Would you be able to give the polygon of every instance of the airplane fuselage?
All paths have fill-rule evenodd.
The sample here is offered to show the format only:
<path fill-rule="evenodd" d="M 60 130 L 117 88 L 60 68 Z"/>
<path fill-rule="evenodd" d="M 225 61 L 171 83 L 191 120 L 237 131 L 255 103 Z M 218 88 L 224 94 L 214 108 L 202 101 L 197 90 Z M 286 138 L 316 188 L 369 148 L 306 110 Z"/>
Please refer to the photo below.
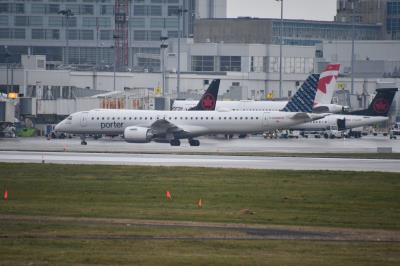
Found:
<path fill-rule="evenodd" d="M 249 111 L 222 112 L 214 111 L 162 111 L 140 110 L 124 110 L 102 109 L 95 109 L 97 110 L 86 111 L 75 113 L 70 116 L 61 122 L 56 127 L 57 131 L 75 134 L 122 134 L 127 127 L 135 126 L 149 128 L 158 120 L 164 120 L 190 133 L 190 136 L 198 136 L 206 134 L 216 134 L 221 133 L 225 134 L 248 133 L 253 133 L 262 132 L 268 130 L 286 128 L 290 126 L 312 120 L 307 118 L 293 119 L 295 113 L 287 112 L 271 112 Z"/>

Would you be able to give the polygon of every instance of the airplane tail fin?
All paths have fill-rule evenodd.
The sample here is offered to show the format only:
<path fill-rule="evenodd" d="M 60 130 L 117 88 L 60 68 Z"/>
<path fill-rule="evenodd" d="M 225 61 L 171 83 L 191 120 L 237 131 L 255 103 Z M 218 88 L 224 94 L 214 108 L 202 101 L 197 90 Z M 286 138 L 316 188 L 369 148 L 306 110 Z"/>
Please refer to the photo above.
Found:
<path fill-rule="evenodd" d="M 349 114 L 354 115 L 375 116 L 387 116 L 389 112 L 391 106 L 395 95 L 398 90 L 398 88 L 384 88 L 380 89 L 376 89 L 377 93 L 371 103 L 367 109 L 354 111 L 349 113 Z"/>
<path fill-rule="evenodd" d="M 197 105 L 189 109 L 190 110 L 215 110 L 216 104 L 219 88 L 220 83 L 220 79 L 216 79 L 211 82 L 211 83 L 206 91 L 201 98 Z"/>
<path fill-rule="evenodd" d="M 289 100 L 287 104 L 282 110 L 288 112 L 306 112 L 311 113 L 313 110 L 313 105 L 316 93 L 317 84 L 319 79 L 320 74 L 311 74 L 307 79 L 302 85 L 293 97 Z"/>
<path fill-rule="evenodd" d="M 340 64 L 328 64 L 325 69 L 320 75 L 319 81 L 318 82 L 316 94 L 314 102 L 314 105 L 316 105 L 331 104 L 332 98 L 334 93 L 336 89 L 336 82 L 339 74 L 340 68 Z"/>

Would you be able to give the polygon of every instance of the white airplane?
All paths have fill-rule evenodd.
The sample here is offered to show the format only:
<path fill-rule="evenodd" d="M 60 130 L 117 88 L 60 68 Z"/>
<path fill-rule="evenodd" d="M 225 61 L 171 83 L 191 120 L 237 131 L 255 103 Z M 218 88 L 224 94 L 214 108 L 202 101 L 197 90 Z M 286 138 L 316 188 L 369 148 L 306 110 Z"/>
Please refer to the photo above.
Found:
<path fill-rule="evenodd" d="M 240 134 L 259 133 L 270 130 L 283 129 L 306 122 L 322 118 L 326 115 L 300 112 L 287 112 L 273 111 L 269 112 L 257 111 L 232 111 L 228 112 L 214 111 L 169 111 L 135 110 L 98 109 L 94 110 L 74 113 L 56 125 L 55 131 L 82 135 L 82 145 L 86 145 L 85 135 L 92 134 L 124 134 L 125 141 L 133 143 L 144 143 L 152 141 L 161 142 L 168 142 L 173 146 L 180 146 L 180 139 L 188 139 L 191 146 L 199 146 L 200 142 L 194 138 L 199 136 L 213 134 Z"/>
<path fill-rule="evenodd" d="M 336 87 L 336 83 L 340 68 L 340 64 L 329 64 L 326 68 L 320 75 L 318 83 L 316 87 L 316 93 L 314 101 L 313 112 L 322 113 L 334 113 L 343 111 L 347 108 L 340 105 L 331 104 L 332 98 Z M 288 101 L 265 101 L 243 100 L 241 101 L 217 101 L 215 108 L 216 110 L 249 111 L 280 111 L 287 105 Z M 198 101 L 177 100 L 173 102 L 172 110 L 188 110 L 196 106 L 197 102 Z"/>
<path fill-rule="evenodd" d="M 86 146 L 85 136 L 91 134 L 105 134 L 116 135 L 123 134 L 126 141 L 136 143 L 144 143 L 152 141 L 161 142 L 168 142 L 173 146 L 180 146 L 180 139 L 188 139 L 191 146 L 199 146 L 200 142 L 194 138 L 204 135 L 215 134 L 240 134 L 259 133 L 270 130 L 283 129 L 299 124 L 323 118 L 327 114 L 310 114 L 312 107 L 312 99 L 310 95 L 315 95 L 313 87 L 317 84 L 318 75 L 311 75 L 304 83 L 301 88 L 282 111 L 204 111 L 205 106 L 215 105 L 215 101 L 211 104 L 212 97 L 216 95 L 220 80 L 213 81 L 206 93 L 199 102 L 197 107 L 203 110 L 177 111 L 128 110 L 99 109 L 74 113 L 56 125 L 55 131 L 81 135 L 82 140 L 81 144 Z M 297 112 L 292 112 L 295 108 Z"/>
<path fill-rule="evenodd" d="M 297 125 L 289 127 L 292 129 L 308 131 L 326 130 L 332 127 L 337 127 L 339 131 L 350 129 L 358 127 L 372 125 L 378 123 L 383 122 L 388 120 L 388 114 L 395 95 L 398 90 L 397 88 L 388 88 L 384 89 L 376 89 L 377 93 L 368 108 L 369 109 L 355 111 L 344 114 L 332 114 L 323 118 L 319 120 Z"/>

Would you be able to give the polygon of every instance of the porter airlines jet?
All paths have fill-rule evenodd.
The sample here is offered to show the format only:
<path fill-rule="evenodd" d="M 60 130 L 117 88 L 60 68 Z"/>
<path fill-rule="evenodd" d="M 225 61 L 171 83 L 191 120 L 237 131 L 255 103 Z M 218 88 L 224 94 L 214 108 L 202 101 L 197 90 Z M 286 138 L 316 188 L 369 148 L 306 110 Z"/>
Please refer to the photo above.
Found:
<path fill-rule="evenodd" d="M 180 146 L 180 139 L 188 139 L 190 146 L 199 146 L 200 142 L 194 138 L 204 135 L 215 134 L 240 134 L 259 133 L 276 129 L 284 129 L 295 125 L 320 119 L 326 116 L 326 114 L 316 114 L 304 112 L 291 112 L 291 106 L 300 104 L 303 107 L 306 101 L 297 99 L 293 96 L 292 100 L 297 100 L 297 102 L 289 102 L 284 111 L 199 111 L 195 110 L 191 111 L 172 111 L 138 110 L 96 109 L 95 110 L 78 112 L 71 115 L 56 125 L 55 131 L 76 134 L 80 134 L 82 140 L 81 144 L 86 146 L 85 136 L 89 134 L 123 134 L 125 141 L 132 143 L 146 143 L 152 141 L 169 143 L 173 146 Z M 303 85 L 307 90 L 311 90 L 318 80 L 318 75 L 311 75 Z M 206 100 L 208 105 L 215 100 L 208 96 L 201 98 Z M 312 100 L 308 101 L 311 110 Z M 219 83 L 219 80 L 211 84 Z"/>
<path fill-rule="evenodd" d="M 340 68 L 340 64 L 329 64 L 326 68 L 320 75 L 318 83 L 316 87 L 316 95 L 313 104 L 313 113 L 335 113 L 345 111 L 348 107 L 343 106 L 331 103 L 336 86 Z M 280 111 L 287 105 L 288 101 L 265 101 L 243 100 L 241 101 L 219 101 L 212 107 L 218 110 L 225 109 L 223 110 L 242 111 Z M 184 100 L 175 100 L 172 106 L 172 110 L 191 110 L 197 103 L 196 101 Z"/>

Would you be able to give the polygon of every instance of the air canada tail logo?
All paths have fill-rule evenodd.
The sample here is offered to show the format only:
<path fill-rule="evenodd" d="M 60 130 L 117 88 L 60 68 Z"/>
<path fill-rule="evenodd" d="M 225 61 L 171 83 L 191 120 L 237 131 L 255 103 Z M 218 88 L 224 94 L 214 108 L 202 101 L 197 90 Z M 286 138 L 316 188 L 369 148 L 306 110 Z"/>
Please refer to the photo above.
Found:
<path fill-rule="evenodd" d="M 206 93 L 208 94 L 205 94 L 201 101 L 202 108 L 205 110 L 211 110 L 215 108 L 216 102 L 215 97 L 213 95 Z"/>
<path fill-rule="evenodd" d="M 377 113 L 382 114 L 388 112 L 388 111 L 390 107 L 389 101 L 387 99 L 381 98 L 376 100 L 373 105 L 373 110 Z"/>

